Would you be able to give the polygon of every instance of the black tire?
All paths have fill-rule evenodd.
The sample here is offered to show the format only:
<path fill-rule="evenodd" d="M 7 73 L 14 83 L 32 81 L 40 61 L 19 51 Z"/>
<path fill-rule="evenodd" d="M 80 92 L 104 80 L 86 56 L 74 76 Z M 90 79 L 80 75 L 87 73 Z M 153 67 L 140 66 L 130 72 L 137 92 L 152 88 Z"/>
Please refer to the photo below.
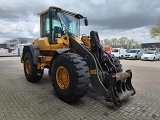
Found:
<path fill-rule="evenodd" d="M 120 59 L 124 59 L 124 57 L 125 56 L 121 55 Z"/>
<path fill-rule="evenodd" d="M 66 54 L 61 54 L 55 58 L 52 64 L 51 73 L 52 86 L 54 87 L 54 90 L 57 96 L 63 101 L 69 103 L 73 103 L 77 101 L 81 98 L 86 94 L 89 87 L 90 81 L 90 76 L 89 69 L 86 62 L 80 55 L 72 53 L 64 53 Z M 69 76 L 69 83 L 68 87 L 64 88 L 59 87 L 59 86 L 56 79 L 56 72 L 57 72 L 59 67 L 60 67 L 62 66 L 66 69 Z"/>
<path fill-rule="evenodd" d="M 26 53 L 24 57 L 24 71 L 26 78 L 29 82 L 37 82 L 42 79 L 43 75 L 44 70 L 43 72 L 43 70 L 39 70 L 37 69 L 37 65 L 34 64 L 33 61 L 32 55 L 30 53 Z M 30 64 L 30 72 L 27 72 L 27 68 L 26 65 L 28 61 Z M 39 76 L 38 74 L 39 72 Z"/>
<path fill-rule="evenodd" d="M 134 60 L 137 60 L 137 56 L 135 56 Z"/>
<path fill-rule="evenodd" d="M 115 57 L 116 56 L 111 55 L 114 66 L 115 65 L 117 72 L 122 72 L 123 71 L 122 66 L 120 63 L 120 62 L 119 58 Z"/>
<path fill-rule="evenodd" d="M 155 61 L 155 57 L 154 57 L 152 61 Z"/>

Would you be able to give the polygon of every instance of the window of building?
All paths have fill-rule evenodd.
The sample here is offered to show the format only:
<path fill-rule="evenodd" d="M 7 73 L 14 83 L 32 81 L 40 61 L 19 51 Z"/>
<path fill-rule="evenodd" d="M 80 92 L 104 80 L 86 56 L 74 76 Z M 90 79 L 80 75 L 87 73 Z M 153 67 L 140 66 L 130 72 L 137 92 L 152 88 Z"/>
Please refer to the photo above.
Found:
<path fill-rule="evenodd" d="M 21 40 L 20 44 L 21 42 L 21 44 L 26 43 L 27 43 L 27 40 Z"/>

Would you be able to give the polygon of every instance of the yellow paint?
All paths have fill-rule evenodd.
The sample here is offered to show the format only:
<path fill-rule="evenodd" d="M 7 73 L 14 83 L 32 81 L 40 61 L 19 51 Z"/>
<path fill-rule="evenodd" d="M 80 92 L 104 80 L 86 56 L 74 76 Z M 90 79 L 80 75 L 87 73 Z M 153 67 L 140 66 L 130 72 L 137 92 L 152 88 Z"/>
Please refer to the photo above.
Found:
<path fill-rule="evenodd" d="M 29 60 L 27 60 L 25 64 L 25 69 L 27 74 L 30 74 L 31 70 L 31 65 Z"/>
<path fill-rule="evenodd" d="M 22 56 L 21 54 L 20 59 L 21 63 L 25 63 L 24 62 L 22 58 Z"/>
<path fill-rule="evenodd" d="M 96 68 L 95 70 L 90 70 L 90 74 L 97 74 Z"/>
<path fill-rule="evenodd" d="M 37 39 L 33 41 L 34 44 L 38 44 L 38 48 L 41 50 L 50 50 L 50 43 L 49 45 L 48 38 L 47 37 L 44 37 Z"/>
<path fill-rule="evenodd" d="M 76 36 L 72 36 L 72 38 L 80 44 L 83 44 L 82 40 L 78 37 Z"/>
<path fill-rule="evenodd" d="M 64 35 L 60 38 L 55 38 L 57 43 L 58 44 L 49 44 L 49 41 L 47 37 L 43 37 L 38 39 L 35 39 L 33 42 L 33 44 L 37 44 L 39 49 L 41 50 L 50 51 L 56 51 L 58 49 L 64 48 L 68 48 L 69 46 L 69 38 L 67 34 Z"/>
<path fill-rule="evenodd" d="M 58 86 L 62 89 L 67 89 L 68 88 L 70 79 L 69 76 L 67 69 L 63 66 L 62 66 L 58 67 L 58 68 L 56 72 L 56 79 Z"/>
<path fill-rule="evenodd" d="M 40 60 L 40 63 L 50 62 L 53 56 L 38 56 Z"/>
<path fill-rule="evenodd" d="M 82 36 L 81 39 L 84 44 L 88 47 L 89 51 L 91 51 L 91 49 L 90 38 L 86 36 Z"/>

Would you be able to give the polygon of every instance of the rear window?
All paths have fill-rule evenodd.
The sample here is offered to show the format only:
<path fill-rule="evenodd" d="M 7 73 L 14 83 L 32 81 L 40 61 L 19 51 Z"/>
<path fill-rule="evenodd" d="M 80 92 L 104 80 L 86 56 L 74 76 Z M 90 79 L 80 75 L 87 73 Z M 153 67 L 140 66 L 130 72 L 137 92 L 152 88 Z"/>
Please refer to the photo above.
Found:
<path fill-rule="evenodd" d="M 118 52 L 120 50 L 116 49 L 112 49 L 112 52 Z"/>

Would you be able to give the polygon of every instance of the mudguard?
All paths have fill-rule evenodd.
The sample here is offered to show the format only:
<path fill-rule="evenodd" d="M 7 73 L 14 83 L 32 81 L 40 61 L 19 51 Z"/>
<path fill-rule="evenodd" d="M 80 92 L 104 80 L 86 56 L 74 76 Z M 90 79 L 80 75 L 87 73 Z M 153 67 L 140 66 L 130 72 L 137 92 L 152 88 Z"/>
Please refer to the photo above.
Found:
<path fill-rule="evenodd" d="M 61 48 L 63 49 L 58 49 L 55 51 L 59 54 L 66 52 L 70 50 L 70 48 Z"/>
<path fill-rule="evenodd" d="M 33 61 L 35 65 L 37 65 L 39 61 L 38 60 L 38 56 L 42 55 L 41 54 L 38 48 L 38 45 L 36 44 L 32 44 L 30 45 L 24 46 L 23 51 L 22 60 L 23 60 L 26 53 L 29 52 L 30 52 L 33 58 Z"/>

